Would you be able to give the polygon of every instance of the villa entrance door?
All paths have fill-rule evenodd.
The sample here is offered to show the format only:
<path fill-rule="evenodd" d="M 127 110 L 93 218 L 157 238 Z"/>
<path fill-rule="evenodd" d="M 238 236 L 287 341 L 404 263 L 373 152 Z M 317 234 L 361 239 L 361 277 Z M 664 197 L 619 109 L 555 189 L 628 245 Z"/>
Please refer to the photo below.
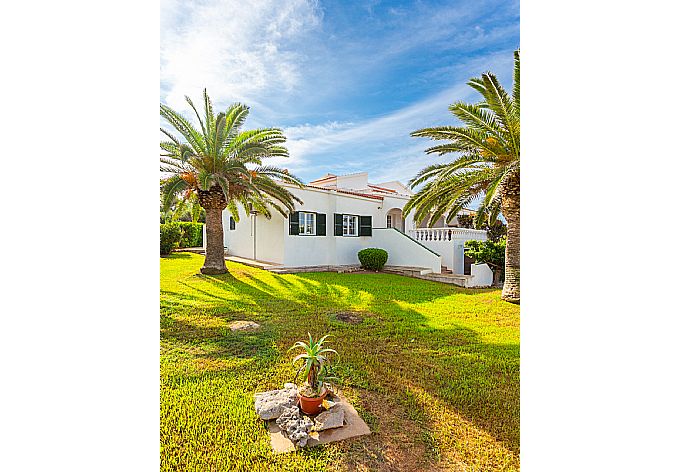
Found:
<path fill-rule="evenodd" d="M 404 220 L 402 216 L 402 210 L 397 208 L 389 210 L 386 216 L 386 226 L 389 228 L 394 228 L 404 233 L 405 231 L 405 224 Z"/>

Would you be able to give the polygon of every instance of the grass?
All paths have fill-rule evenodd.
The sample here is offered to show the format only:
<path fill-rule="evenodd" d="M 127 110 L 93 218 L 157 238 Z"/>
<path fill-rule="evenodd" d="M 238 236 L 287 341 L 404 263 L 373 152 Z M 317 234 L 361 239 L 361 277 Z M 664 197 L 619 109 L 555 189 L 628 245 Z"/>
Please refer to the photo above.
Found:
<path fill-rule="evenodd" d="M 469 290 L 433 282 L 387 274 L 360 274 L 314 273 L 279 275 L 229 262 L 229 275 L 200 276 L 201 256 L 183 253 L 161 259 L 161 470 L 251 471 L 402 470 L 519 470 L 519 307 L 501 301 L 498 290 Z M 332 346 L 342 355 L 338 367 L 344 392 L 374 432 L 370 436 L 282 455 L 273 454 L 265 427 L 253 411 L 252 393 L 280 387 L 295 377 L 287 350 L 295 341 L 305 338 L 308 330 L 317 337 L 333 333 Z M 253 320 L 262 326 L 254 332 L 232 332 L 227 325 L 234 320 Z M 363 320 L 357 325 L 336 320 L 335 313 L 354 310 Z"/>

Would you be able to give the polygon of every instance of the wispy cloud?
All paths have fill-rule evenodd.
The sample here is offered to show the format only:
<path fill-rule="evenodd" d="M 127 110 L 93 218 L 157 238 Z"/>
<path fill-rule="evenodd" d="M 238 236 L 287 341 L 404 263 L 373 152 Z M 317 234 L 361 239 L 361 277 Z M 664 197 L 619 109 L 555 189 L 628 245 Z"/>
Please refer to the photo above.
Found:
<path fill-rule="evenodd" d="M 447 159 L 434 156 L 426 156 L 423 151 L 431 145 L 428 140 L 410 137 L 409 133 L 417 129 L 444 124 L 459 125 L 458 121 L 448 112 L 448 105 L 459 100 L 466 101 L 476 99 L 476 92 L 460 80 L 457 84 L 429 97 L 385 115 L 376 118 L 347 123 L 333 122 L 312 125 L 306 124 L 285 128 L 291 157 L 284 162 L 295 172 L 308 172 L 311 177 L 317 171 L 331 169 L 336 172 L 341 167 L 348 169 L 368 170 L 373 178 L 380 181 L 391 180 L 407 181 L 423 167 Z M 503 51 L 490 55 L 491 70 L 508 86 L 512 64 L 512 51 Z M 459 66 L 457 73 L 468 79 L 485 71 L 487 58 L 483 57 Z"/>
<path fill-rule="evenodd" d="M 311 0 L 253 0 L 249 3 L 241 0 L 213 0 L 202 2 L 190 2 L 182 0 L 163 0 L 161 7 L 161 81 L 163 101 L 174 107 L 183 108 L 185 95 L 198 96 L 203 88 L 207 87 L 217 102 L 245 101 L 261 108 L 263 99 L 277 93 L 289 93 L 300 81 L 300 68 L 306 59 L 290 44 L 319 27 L 322 15 L 317 3 Z"/>
<path fill-rule="evenodd" d="M 429 141 L 408 136 L 415 129 L 443 124 L 458 124 L 447 108 L 454 101 L 475 99 L 465 81 L 490 68 L 509 87 L 513 48 L 519 45 L 519 6 L 517 0 L 414 0 L 391 3 L 375 0 L 342 3 L 311 0 L 209 0 L 203 1 L 163 0 L 161 16 L 161 100 L 174 108 L 185 111 L 184 94 L 197 100 L 205 86 L 219 109 L 239 100 L 252 107 L 247 127 L 280 126 L 286 131 L 291 158 L 274 160 L 270 163 L 286 167 L 307 181 L 329 172 L 368 171 L 374 180 L 408 180 L 424 166 L 442 159 L 424 154 Z"/>

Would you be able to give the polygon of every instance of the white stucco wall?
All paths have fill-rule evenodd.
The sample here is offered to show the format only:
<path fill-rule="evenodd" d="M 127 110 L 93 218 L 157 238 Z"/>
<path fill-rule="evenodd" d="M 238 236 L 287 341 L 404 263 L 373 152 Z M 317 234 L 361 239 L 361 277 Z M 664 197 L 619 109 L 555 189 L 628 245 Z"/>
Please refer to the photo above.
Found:
<path fill-rule="evenodd" d="M 377 227 L 386 228 L 386 216 L 391 209 L 398 209 L 402 210 L 409 199 L 410 198 L 406 197 L 395 195 L 385 195 L 382 204 L 382 219 L 379 221 L 374 221 L 373 227 Z M 405 217 L 404 230 L 406 231 L 415 228 L 414 221 L 414 213 L 412 213 L 406 219 Z"/>
<path fill-rule="evenodd" d="M 455 273 L 461 273 L 464 266 L 464 259 L 462 242 L 454 240 L 436 240 L 438 241 L 431 240 L 429 241 L 418 241 L 424 246 L 439 254 L 442 259 L 442 264 Z M 460 268 L 459 272 L 455 270 L 456 266 Z"/>
<path fill-rule="evenodd" d="M 257 254 L 256 259 L 262 261 L 274 262 L 280 264 L 284 264 L 284 253 L 285 239 L 284 235 L 288 230 L 289 221 L 277 212 L 277 211 L 273 211 L 273 216 L 270 220 L 260 216 L 256 216 L 256 250 Z"/>
<path fill-rule="evenodd" d="M 284 257 L 283 264 L 287 267 L 322 265 L 347 265 L 359 263 L 357 256 L 358 251 L 364 248 L 372 247 L 371 237 L 334 236 L 334 213 L 372 216 L 372 227 L 385 225 L 385 214 L 382 201 L 369 198 L 316 189 L 307 189 L 289 188 L 304 203 L 296 205 L 296 211 L 308 211 L 326 214 L 326 236 L 305 236 L 289 235 L 287 222 L 284 231 Z"/>
<path fill-rule="evenodd" d="M 467 280 L 466 285 L 468 287 L 485 287 L 493 285 L 493 272 L 487 264 L 471 264 L 471 276 L 469 280 Z"/>
<path fill-rule="evenodd" d="M 289 190 L 304 202 L 295 206 L 296 211 L 306 211 L 326 214 L 326 236 L 307 236 L 289 235 L 289 221 L 274 210 L 273 219 L 269 220 L 261 216 L 256 217 L 256 239 L 253 233 L 252 217 L 242 214 L 235 230 L 229 230 L 229 212 L 223 211 L 224 238 L 229 254 L 283 265 L 287 267 L 360 264 L 356 253 L 365 248 L 378 247 L 389 252 L 389 265 L 428 267 L 435 272 L 440 272 L 441 258 L 416 242 L 392 229 L 386 229 L 386 215 L 390 209 L 403 209 L 408 197 L 384 195 L 382 200 L 312 188 L 299 188 L 286 185 Z M 334 217 L 335 213 L 372 216 L 373 236 L 334 236 Z M 414 229 L 413 214 L 405 219 L 406 230 Z M 254 239 L 256 243 L 256 257 L 254 253 Z"/>
<path fill-rule="evenodd" d="M 388 259 L 386 265 L 422 267 L 431 269 L 435 273 L 440 273 L 441 269 L 441 257 L 435 254 L 428 249 L 407 236 L 392 228 L 375 228 L 373 231 L 372 242 L 374 247 L 385 249 L 388 253 Z"/>
<path fill-rule="evenodd" d="M 455 274 L 463 274 L 464 270 L 464 242 L 474 239 L 483 241 L 487 239 L 486 231 L 460 228 L 436 229 L 428 230 L 423 228 L 418 231 L 411 230 L 406 233 L 415 239 L 418 233 L 429 233 L 429 239 L 422 238 L 417 241 L 442 256 L 442 264 L 452 271 Z M 448 234 L 451 234 L 450 239 L 448 239 Z"/>
<path fill-rule="evenodd" d="M 240 221 L 236 223 L 236 230 L 229 230 L 230 213 L 224 209 L 223 215 L 224 240 L 229 254 L 245 258 L 282 264 L 284 252 L 284 241 L 283 232 L 287 232 L 287 220 L 275 210 L 270 220 L 261 216 L 256 216 L 256 254 L 254 258 L 254 235 L 253 216 L 242 214 Z"/>
<path fill-rule="evenodd" d="M 361 172 L 359 173 L 351 174 L 339 176 L 336 177 L 336 185 L 338 188 L 349 189 L 366 189 L 368 184 L 368 172 Z"/>

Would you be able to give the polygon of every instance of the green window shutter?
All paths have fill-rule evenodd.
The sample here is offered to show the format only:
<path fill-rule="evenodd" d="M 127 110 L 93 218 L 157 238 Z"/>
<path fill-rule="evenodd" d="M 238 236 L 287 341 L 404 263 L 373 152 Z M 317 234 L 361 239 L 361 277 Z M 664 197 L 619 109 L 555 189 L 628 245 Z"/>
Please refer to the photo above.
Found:
<path fill-rule="evenodd" d="M 372 216 L 365 216 L 359 215 L 359 236 L 372 236 Z"/>
<path fill-rule="evenodd" d="M 316 235 L 319 236 L 326 236 L 326 214 L 322 214 L 318 213 L 316 215 Z"/>
<path fill-rule="evenodd" d="M 233 217 L 231 216 L 229 220 L 229 230 L 235 230 L 236 228 L 236 223 Z"/>
<path fill-rule="evenodd" d="M 299 235 L 299 212 L 291 212 L 289 218 L 289 234 L 292 235 Z"/>
<path fill-rule="evenodd" d="M 341 214 L 336 214 L 338 213 L 334 214 L 334 235 L 337 236 L 343 236 L 343 215 Z"/>

